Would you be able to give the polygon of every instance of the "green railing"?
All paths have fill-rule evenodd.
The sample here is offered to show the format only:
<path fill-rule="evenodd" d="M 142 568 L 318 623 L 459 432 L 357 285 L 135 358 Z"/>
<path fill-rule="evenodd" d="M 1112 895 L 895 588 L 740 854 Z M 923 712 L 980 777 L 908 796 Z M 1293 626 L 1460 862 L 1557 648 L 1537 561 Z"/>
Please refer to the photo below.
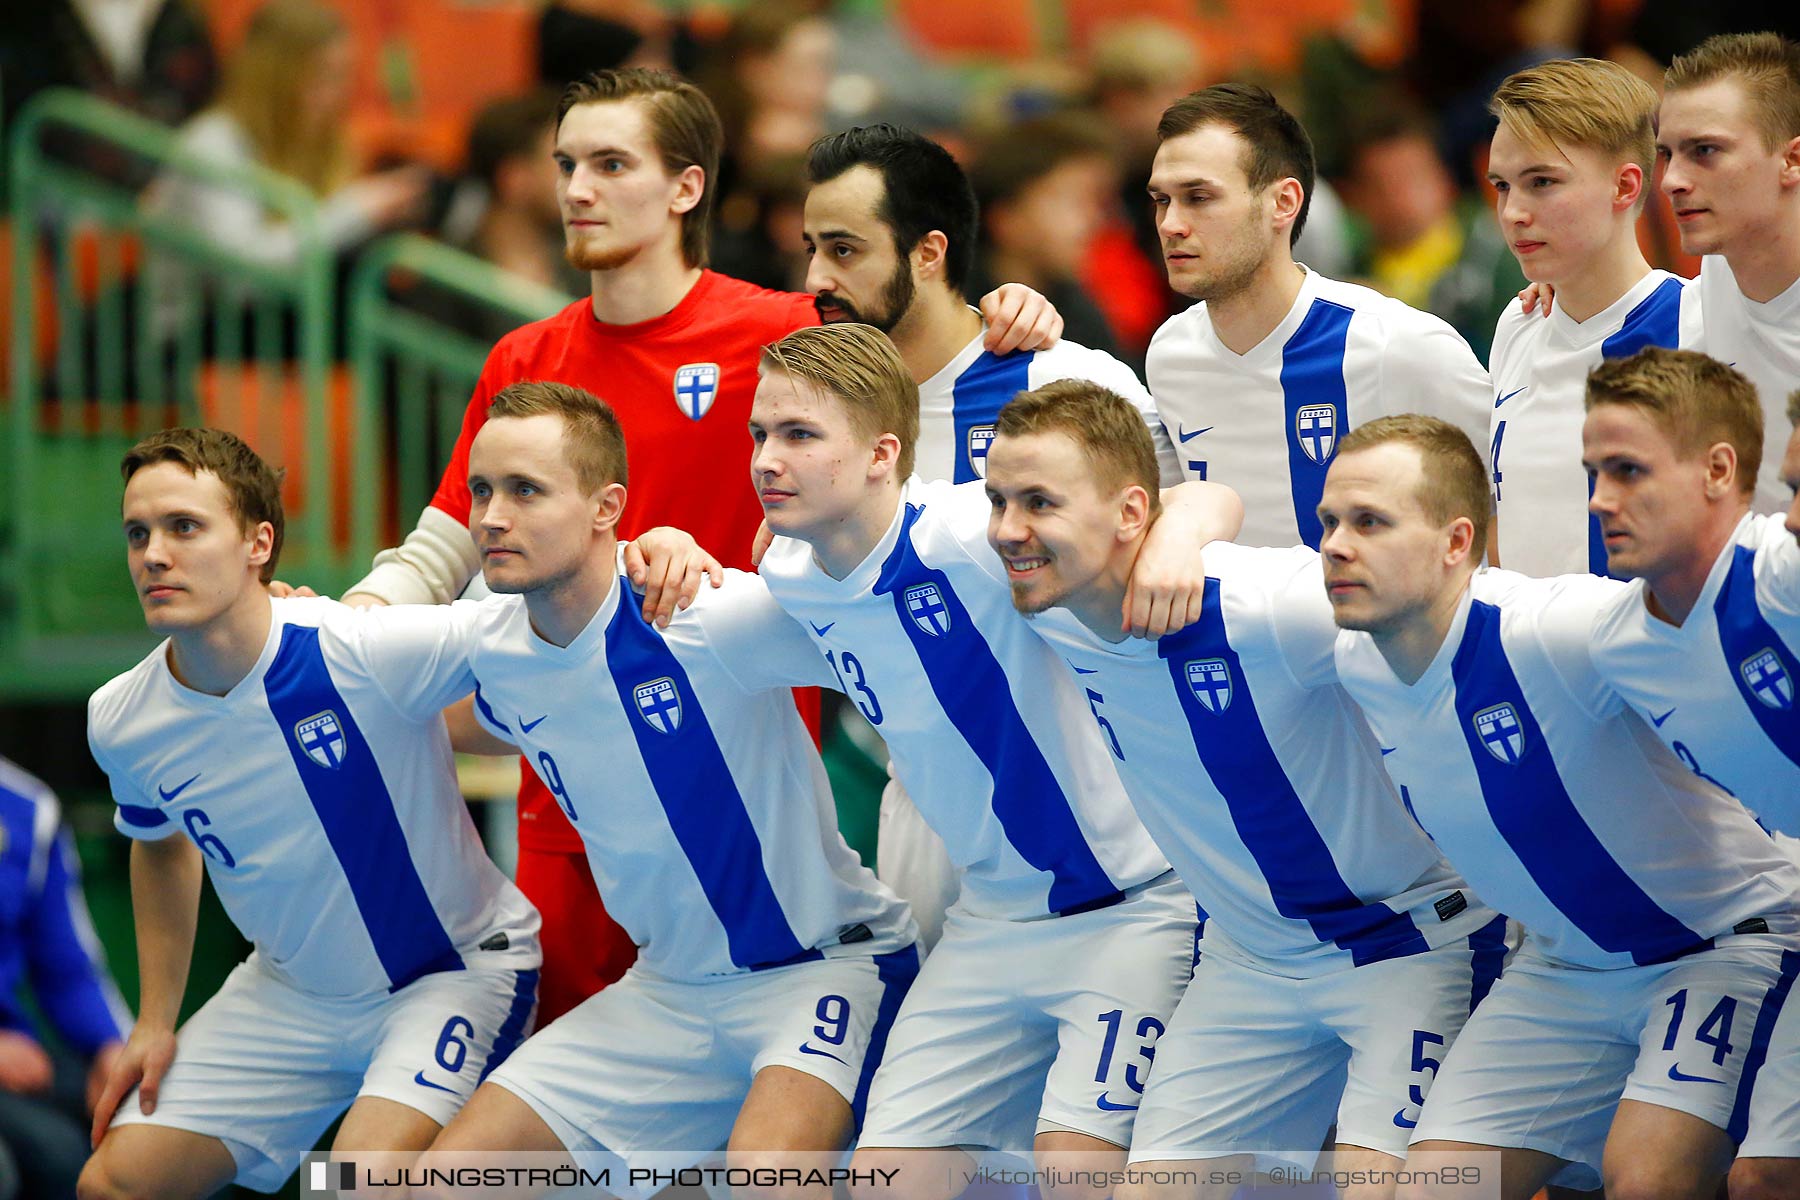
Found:
<path fill-rule="evenodd" d="M 232 428 L 287 474 L 288 529 L 279 576 L 331 594 L 361 576 L 375 550 L 411 523 L 431 493 L 491 340 L 458 331 L 444 314 L 483 314 L 482 327 L 521 323 L 550 313 L 570 299 L 419 236 L 397 235 L 368 246 L 351 272 L 348 322 L 337 309 L 335 253 L 320 228 L 317 202 L 297 182 L 261 168 L 224 166 L 185 153 L 174 132 L 83 93 L 60 91 L 36 96 L 8 131 L 12 237 L 10 382 L 0 421 L 0 696 L 79 697 L 153 646 L 128 580 L 119 520 L 118 458 L 141 436 L 176 423 Z M 295 256 L 280 263 L 223 247 L 129 181 L 153 176 L 189 179 L 246 194 L 297 234 Z M 348 371 L 336 364 L 333 338 L 347 324 Z M 99 160 L 135 165 L 117 178 L 91 165 Z"/>
<path fill-rule="evenodd" d="M 307 499 L 290 517 L 295 556 L 311 574 L 347 575 L 350 549 L 331 545 L 334 511 L 354 501 L 331 490 L 324 416 L 330 358 L 332 258 L 317 225 L 316 205 L 299 184 L 263 169 L 201 161 L 182 151 L 173 132 L 78 91 L 41 93 L 19 113 L 9 138 L 13 256 L 11 369 L 0 585 L 7 606 L 0 632 L 0 690 L 14 694 L 76 694 L 151 645 L 128 583 L 118 517 L 120 453 L 139 437 L 173 423 L 206 422 L 239 428 L 275 464 L 306 463 L 297 481 Z M 158 213 L 133 183 L 147 172 L 169 173 L 246 193 L 298 234 L 295 258 L 278 265 L 218 247 L 177 213 Z M 271 411 L 283 413 L 274 430 L 240 427 Z M 135 169 L 110 179 L 95 163 L 130 163 Z"/>
<path fill-rule="evenodd" d="M 573 298 L 416 234 L 400 234 L 379 240 L 359 257 L 349 285 L 349 360 L 363 400 L 361 412 L 381 416 L 356 443 L 358 477 L 383 468 L 392 470 L 398 527 L 408 529 L 433 494 L 493 339 L 454 328 L 434 308 L 452 302 L 467 316 L 480 312 L 483 327 L 511 327 L 548 316 L 570 303 Z M 353 541 L 361 545 L 376 534 L 377 511 L 360 507 L 354 514 Z"/>

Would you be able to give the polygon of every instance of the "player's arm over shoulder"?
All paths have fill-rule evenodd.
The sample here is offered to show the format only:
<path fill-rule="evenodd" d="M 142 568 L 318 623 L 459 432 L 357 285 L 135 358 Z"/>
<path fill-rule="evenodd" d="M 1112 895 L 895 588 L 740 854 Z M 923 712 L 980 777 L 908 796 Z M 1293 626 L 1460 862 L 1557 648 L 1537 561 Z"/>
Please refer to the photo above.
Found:
<path fill-rule="evenodd" d="M 777 604 L 760 576 L 728 568 L 721 587 L 704 590 L 693 605 L 676 620 L 696 630 L 719 666 L 747 693 L 808 686 L 835 688 L 839 685 L 831 667 L 799 622 Z"/>
<path fill-rule="evenodd" d="M 327 599 L 305 602 L 325 606 L 320 625 L 342 641 L 357 656 L 382 694 L 403 714 L 416 721 L 428 721 L 454 701 L 471 692 L 475 683 L 471 664 L 483 602 L 463 599 L 447 605 L 405 605 L 352 608 Z"/>

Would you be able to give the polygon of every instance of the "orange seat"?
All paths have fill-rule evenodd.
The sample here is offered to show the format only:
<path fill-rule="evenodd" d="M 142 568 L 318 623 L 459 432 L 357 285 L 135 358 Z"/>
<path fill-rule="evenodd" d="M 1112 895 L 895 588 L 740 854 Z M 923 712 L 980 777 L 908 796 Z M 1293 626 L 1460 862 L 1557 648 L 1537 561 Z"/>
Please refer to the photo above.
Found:
<path fill-rule="evenodd" d="M 273 371 L 256 362 L 209 362 L 202 365 L 196 384 L 203 423 L 236 433 L 269 462 L 286 470 L 282 486 L 283 505 L 290 529 L 306 511 L 308 467 L 307 412 L 296 364 L 283 364 Z M 334 510 L 330 534 L 333 547 L 340 550 L 349 546 L 351 502 L 358 493 L 352 489 L 353 393 L 351 374 L 345 366 L 332 366 L 327 383 L 327 443 L 331 458 L 330 485 Z"/>
<path fill-rule="evenodd" d="M 982 56 L 1013 60 L 1031 58 L 1043 48 L 1043 36 L 1039 24 L 1036 0 L 981 0 L 976 4 L 963 0 L 896 0 L 892 10 L 897 20 L 930 52 L 949 57 Z"/>

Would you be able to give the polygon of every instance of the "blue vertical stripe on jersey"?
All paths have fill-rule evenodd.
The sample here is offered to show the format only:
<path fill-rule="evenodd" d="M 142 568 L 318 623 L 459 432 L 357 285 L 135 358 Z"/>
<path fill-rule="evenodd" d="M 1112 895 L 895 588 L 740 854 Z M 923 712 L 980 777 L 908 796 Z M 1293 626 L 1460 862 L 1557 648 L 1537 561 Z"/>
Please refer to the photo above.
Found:
<path fill-rule="evenodd" d="M 1726 666 L 1747 708 L 1768 739 L 1792 762 L 1800 766 L 1800 660 L 1762 615 L 1755 596 L 1754 548 L 1740 545 L 1733 548 L 1733 560 L 1713 606 Z M 1786 676 L 1791 695 L 1785 708 L 1763 702 L 1746 677 L 1746 665 L 1765 651 L 1773 653 Z"/>
<path fill-rule="evenodd" d="M 761 841 L 713 731 L 681 663 L 633 600 L 629 580 L 622 576 L 614 583 L 621 591 L 618 607 L 605 632 L 606 661 L 642 760 L 670 826 L 726 936 L 731 961 L 740 968 L 751 969 L 819 958 L 818 950 L 802 945 L 791 927 L 767 873 Z M 633 693 L 640 685 L 665 678 L 673 684 L 680 704 L 679 721 L 672 733 L 659 732 L 644 716 Z"/>
<path fill-rule="evenodd" d="M 1307 922 L 1317 937 L 1347 951 L 1356 967 L 1422 952 L 1430 948 L 1408 913 L 1397 913 L 1380 903 L 1364 903 L 1344 881 L 1332 855 L 1267 738 L 1247 676 L 1225 630 L 1218 579 L 1207 578 L 1199 622 L 1158 640 L 1158 654 L 1165 660 L 1198 757 L 1225 802 L 1237 833 L 1266 881 L 1275 909 L 1287 919 Z M 1225 663 L 1230 681 L 1229 702 L 1209 710 L 1187 680 L 1187 663 L 1210 658 Z"/>
<path fill-rule="evenodd" d="M 1678 348 L 1681 304 L 1684 286 L 1680 279 L 1666 279 L 1629 312 L 1619 328 L 1602 343 L 1602 359 L 1628 357 L 1647 347 Z M 1618 578 L 1610 573 L 1598 517 L 1590 513 L 1588 520 L 1588 571 L 1596 576 Z M 1590 476 L 1588 487 L 1591 499 L 1594 484 Z"/>
<path fill-rule="evenodd" d="M 118 809 L 126 824 L 134 828 L 149 830 L 164 827 L 170 823 L 168 817 L 156 807 L 119 804 Z"/>
<path fill-rule="evenodd" d="M 370 747 L 329 672 L 315 626 L 286 625 L 264 683 L 267 701 L 328 841 L 340 865 L 374 949 L 394 991 L 431 972 L 463 969 L 463 961 L 439 918 L 415 866 L 390 793 Z M 334 715 L 343 744 L 335 767 L 316 762 L 299 741 L 298 725 L 328 712 Z"/>
<path fill-rule="evenodd" d="M 1710 944 L 1660 907 L 1616 861 L 1583 818 L 1563 782 L 1542 729 L 1529 707 L 1502 645 L 1499 608 L 1473 600 L 1463 637 L 1452 662 L 1457 717 L 1492 823 L 1545 897 L 1575 926 L 1605 953 L 1629 953 L 1638 965 L 1666 961 Z M 1484 744 L 1476 728 L 1475 714 L 1498 704 L 1509 704 L 1524 743 L 1516 761 L 1503 761 Z"/>
<path fill-rule="evenodd" d="M 1498 916 L 1468 936 L 1472 956 L 1472 973 L 1470 1011 L 1472 1013 L 1489 992 L 1502 973 L 1507 950 L 1505 940 L 1507 917 Z"/>
<path fill-rule="evenodd" d="M 873 592 L 891 595 L 900 628 L 909 638 L 942 711 L 992 777 L 992 809 L 1013 849 L 1031 866 L 1052 875 L 1047 909 L 1061 915 L 1117 902 L 1121 894 L 1093 853 L 1060 783 L 1014 702 L 1008 678 L 944 573 L 922 563 L 910 536 L 924 506 L 907 504 L 895 548 L 882 567 Z M 910 587 L 935 583 L 950 623 L 947 633 L 937 636 L 926 632 L 910 612 L 904 595 Z M 956 803 L 973 803 L 974 797 L 954 797 Z"/>
<path fill-rule="evenodd" d="M 1602 355 L 1605 359 L 1628 357 L 1647 347 L 1678 348 L 1681 304 L 1684 288 L 1682 280 L 1671 278 L 1665 280 L 1627 314 L 1619 329 L 1602 343 Z"/>
<path fill-rule="evenodd" d="M 1292 501 L 1300 540 L 1316 550 L 1320 543 L 1323 531 L 1316 511 L 1336 444 L 1347 432 L 1347 392 L 1344 376 L 1344 360 L 1353 309 L 1316 298 L 1301 324 L 1284 346 L 1280 381 L 1283 392 Z M 1332 444 L 1324 453 L 1310 454 L 1303 445 L 1298 423 L 1302 409 L 1317 405 L 1330 405 L 1333 410 Z"/>
<path fill-rule="evenodd" d="M 1741 1143 L 1748 1132 L 1749 1112 L 1758 1076 L 1766 1060 L 1774 1029 L 1785 1006 L 1789 1001 L 1796 978 L 1800 973 L 1800 951 L 1783 951 L 1778 979 L 1764 996 L 1741 1073 L 1732 1113 L 1727 1123 L 1727 1132 L 1734 1143 Z"/>
<path fill-rule="evenodd" d="M 873 958 L 883 990 L 864 1055 L 852 1103 L 854 1126 L 853 1134 L 860 1133 L 866 1113 L 868 1097 L 873 1078 L 882 1061 L 889 1035 L 900 1006 L 920 970 L 919 949 L 914 945 L 901 950 L 877 955 Z"/>
<path fill-rule="evenodd" d="M 508 1012 L 495 1036 L 494 1043 L 477 1081 L 478 1087 L 497 1068 L 503 1064 L 524 1038 L 528 1021 L 536 1005 L 539 971 L 532 969 L 516 971 L 514 993 Z"/>
<path fill-rule="evenodd" d="M 952 405 L 955 437 L 953 481 L 959 483 L 970 482 L 984 477 L 976 468 L 970 434 L 977 428 L 993 425 L 1000 409 L 1018 393 L 1029 388 L 1029 374 L 1034 352 L 1021 351 L 998 357 L 985 350 L 954 380 Z"/>

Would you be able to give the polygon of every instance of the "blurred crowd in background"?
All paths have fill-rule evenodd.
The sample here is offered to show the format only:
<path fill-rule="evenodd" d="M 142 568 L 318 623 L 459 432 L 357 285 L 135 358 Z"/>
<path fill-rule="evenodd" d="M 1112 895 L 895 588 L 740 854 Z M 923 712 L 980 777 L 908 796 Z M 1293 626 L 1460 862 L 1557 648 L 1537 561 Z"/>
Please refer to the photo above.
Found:
<path fill-rule="evenodd" d="M 0 44 L 1 120 L 46 86 L 76 86 L 179 129 L 185 144 L 216 159 L 258 162 L 291 176 L 321 198 L 324 228 L 346 251 L 382 231 L 417 229 L 543 284 L 580 295 L 586 281 L 563 261 L 551 150 L 557 92 L 592 69 L 629 64 L 671 66 L 699 82 L 719 106 L 728 139 L 715 207 L 714 267 L 765 286 L 800 290 L 806 269 L 800 231 L 804 150 L 824 132 L 883 119 L 913 127 L 953 147 L 972 174 L 983 210 L 979 290 L 1002 280 L 1026 283 L 1053 299 L 1074 341 L 1111 350 L 1140 368 L 1152 332 L 1184 302 L 1166 287 L 1145 187 L 1159 113 L 1173 98 L 1224 78 L 1262 81 L 1302 117 L 1316 144 L 1321 179 L 1298 257 L 1329 276 L 1359 280 L 1448 319 L 1484 357 L 1497 311 L 1523 281 L 1491 218 L 1484 180 L 1488 97 L 1502 77 L 1534 61 L 1583 53 L 1615 59 L 1658 86 L 1668 57 L 1717 32 L 1769 28 L 1800 37 L 1800 7 L 1789 0 L 1011 0 L 755 0 L 737 7 L 626 0 L 47 0 L 18 7 Z M 144 180 L 146 202 L 179 214 L 220 244 L 280 263 L 294 237 L 247 198 L 189 180 Z M 1641 235 L 1652 263 L 1690 276 L 1664 205 L 1648 205 Z"/>

